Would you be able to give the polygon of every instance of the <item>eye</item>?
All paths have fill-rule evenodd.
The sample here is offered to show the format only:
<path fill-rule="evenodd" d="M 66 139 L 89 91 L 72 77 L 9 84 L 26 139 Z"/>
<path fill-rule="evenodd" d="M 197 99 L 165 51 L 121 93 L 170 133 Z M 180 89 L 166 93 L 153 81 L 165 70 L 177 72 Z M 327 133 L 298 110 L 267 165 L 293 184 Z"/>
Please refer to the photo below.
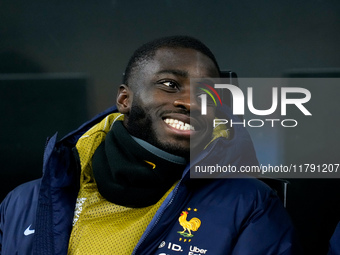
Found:
<path fill-rule="evenodd" d="M 172 88 L 176 88 L 177 87 L 177 83 L 176 83 L 172 81 L 166 81 L 162 82 L 162 84 L 168 87 Z"/>

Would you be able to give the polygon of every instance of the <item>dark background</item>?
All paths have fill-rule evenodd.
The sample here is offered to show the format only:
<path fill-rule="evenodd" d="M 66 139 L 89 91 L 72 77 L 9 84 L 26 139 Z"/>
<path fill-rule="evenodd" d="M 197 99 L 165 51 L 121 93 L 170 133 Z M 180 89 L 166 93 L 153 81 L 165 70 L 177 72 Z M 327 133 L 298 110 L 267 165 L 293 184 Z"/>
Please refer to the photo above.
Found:
<path fill-rule="evenodd" d="M 0 72 L 6 74 L 31 73 L 23 78 L 28 80 L 32 83 L 17 83 L 11 91 L 3 88 L 13 76 L 1 76 L 1 100 L 17 93 L 17 100 L 2 101 L 1 116 L 1 161 L 6 162 L 10 156 L 9 165 L 3 164 L 0 170 L 1 186 L 1 199 L 11 189 L 20 183 L 41 176 L 41 163 L 45 137 L 61 129 L 63 134 L 79 125 L 84 121 L 114 103 L 116 90 L 121 81 L 122 74 L 129 58 L 135 48 L 145 42 L 160 36 L 183 34 L 195 36 L 207 44 L 215 54 L 223 70 L 230 69 L 236 71 L 239 77 L 279 77 L 293 72 L 316 73 L 332 71 L 335 76 L 340 65 L 340 2 L 336 0 L 328 1 L 315 0 L 307 1 L 286 0 L 282 1 L 188 1 L 170 0 L 136 1 L 110 0 L 94 1 L 87 0 L 79 1 L 5 0 L 0 2 Z M 289 196 L 288 209 L 297 228 L 307 254 L 326 254 L 328 241 L 340 217 L 340 198 L 338 180 L 314 180 L 301 179 L 292 181 Z M 288 156 L 299 152 L 294 140 L 290 139 L 291 143 L 276 144 L 285 151 L 289 151 Z M 19 121 L 21 117 L 26 118 L 37 126 L 28 128 L 24 121 Z M 15 169 L 18 160 L 24 162 L 25 168 Z M 25 150 L 31 153 L 26 162 L 22 156 Z M 15 91 L 15 86 L 23 86 L 21 94 Z M 327 158 L 320 149 L 318 157 Z M 291 134 L 282 134 L 281 141 Z M 334 139 L 339 142 L 339 135 L 335 135 Z M 339 152 L 338 147 L 334 146 L 333 150 Z M 73 84 L 66 87 L 61 84 Z M 27 86 L 38 89 L 27 89 Z M 40 75 L 48 73 L 48 77 Z M 27 136 L 19 134 L 27 132 Z"/>

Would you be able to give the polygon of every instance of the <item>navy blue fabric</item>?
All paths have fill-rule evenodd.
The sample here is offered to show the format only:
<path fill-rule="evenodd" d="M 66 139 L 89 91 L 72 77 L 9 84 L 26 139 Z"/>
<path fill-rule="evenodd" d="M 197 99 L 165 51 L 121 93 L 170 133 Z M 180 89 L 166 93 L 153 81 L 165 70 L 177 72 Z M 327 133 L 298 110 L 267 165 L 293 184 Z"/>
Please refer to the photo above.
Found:
<path fill-rule="evenodd" d="M 28 229 L 32 231 L 36 228 L 35 219 L 38 196 L 40 188 L 40 180 L 36 180 L 17 187 L 14 191 L 10 192 L 1 204 L 0 209 L 0 254 L 32 254 L 34 234 L 25 235 L 25 230 Z"/>
<path fill-rule="evenodd" d="M 339 222 L 334 232 L 330 241 L 328 255 L 340 255 L 340 224 Z"/>
<path fill-rule="evenodd" d="M 293 227 L 288 215 L 279 199 L 270 188 L 260 181 L 254 178 L 226 179 L 190 179 L 188 166 L 180 182 L 166 199 L 151 222 L 134 250 L 133 254 L 243 254 L 300 254 Z M 1 254 L 67 254 L 68 242 L 72 226 L 72 222 L 76 198 L 79 187 L 79 173 L 73 161 L 72 148 L 81 135 L 111 112 L 115 112 L 117 108 L 110 108 L 65 137 L 58 143 L 56 136 L 51 138 L 45 150 L 44 163 L 44 174 L 42 179 L 19 186 L 7 196 L 0 206 L 1 219 L 0 226 L 0 236 Z M 250 137 L 243 127 L 236 127 L 234 131 L 234 137 L 231 141 L 221 138 L 214 141 L 192 164 L 204 162 L 210 164 L 254 165 L 258 164 L 253 146 Z M 178 219 L 183 210 L 188 212 L 188 222 L 193 216 L 201 219 L 201 225 L 198 230 L 192 233 L 192 237 L 185 237 L 178 232 L 183 231 Z M 36 231 L 26 237 L 23 233 L 29 226 Z M 230 116 L 227 109 L 222 109 Z"/>

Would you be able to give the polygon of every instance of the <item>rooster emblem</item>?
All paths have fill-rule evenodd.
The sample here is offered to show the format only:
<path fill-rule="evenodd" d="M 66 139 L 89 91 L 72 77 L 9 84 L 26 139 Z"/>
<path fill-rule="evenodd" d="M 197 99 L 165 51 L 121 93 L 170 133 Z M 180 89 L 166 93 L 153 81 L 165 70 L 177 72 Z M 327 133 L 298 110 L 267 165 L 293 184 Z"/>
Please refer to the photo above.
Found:
<path fill-rule="evenodd" d="M 197 231 L 201 225 L 201 220 L 195 217 L 193 218 L 189 221 L 187 221 L 188 212 L 186 211 L 182 211 L 181 215 L 179 218 L 179 222 L 182 227 L 183 227 L 183 231 L 179 231 L 178 233 L 186 237 L 193 237 L 191 231 Z M 188 233 L 185 232 L 187 231 Z"/>

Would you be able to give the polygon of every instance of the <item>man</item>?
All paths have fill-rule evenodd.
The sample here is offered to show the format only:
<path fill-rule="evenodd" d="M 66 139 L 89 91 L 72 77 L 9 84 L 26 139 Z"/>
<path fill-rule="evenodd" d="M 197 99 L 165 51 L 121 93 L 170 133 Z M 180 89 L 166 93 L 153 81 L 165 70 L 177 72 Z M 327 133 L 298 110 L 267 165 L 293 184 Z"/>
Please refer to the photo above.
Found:
<path fill-rule="evenodd" d="M 220 71 L 214 56 L 208 48 L 196 39 L 184 36 L 176 36 L 155 40 L 139 48 L 131 58 L 125 72 L 124 83 L 119 88 L 116 102 L 118 111 L 113 107 L 59 141 L 55 136 L 50 139 L 46 147 L 44 159 L 44 174 L 42 179 L 20 186 L 8 195 L 1 205 L 1 254 L 164 254 L 297 254 L 293 227 L 281 203 L 272 190 L 260 181 L 253 178 L 205 180 L 190 179 L 189 166 L 190 146 L 204 150 L 190 163 L 199 162 L 239 166 L 258 164 L 250 138 L 244 129 L 234 129 L 232 137 L 226 132 L 214 132 L 211 124 L 215 116 L 221 115 L 225 118 L 233 118 L 225 106 L 218 109 L 208 103 L 207 115 L 201 115 L 197 88 L 190 86 L 190 78 L 215 78 L 220 76 Z"/>

